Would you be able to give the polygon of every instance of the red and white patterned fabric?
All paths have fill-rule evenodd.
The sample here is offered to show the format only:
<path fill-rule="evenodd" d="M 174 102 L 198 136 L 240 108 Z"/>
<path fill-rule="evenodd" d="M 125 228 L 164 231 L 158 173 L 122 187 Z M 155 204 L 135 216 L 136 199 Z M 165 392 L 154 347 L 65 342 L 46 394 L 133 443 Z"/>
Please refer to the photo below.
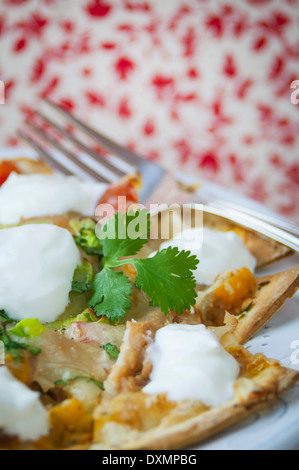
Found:
<path fill-rule="evenodd" d="M 168 168 L 215 182 L 262 202 L 271 208 L 299 222 L 299 105 L 291 102 L 291 83 L 299 78 L 299 0 L 10 0 L 2 0 L 0 7 L 0 79 L 5 83 L 6 103 L 0 106 L 0 146 L 23 146 L 15 131 L 43 97 L 50 97 L 120 142 L 134 148 L 145 157 L 159 162 Z"/>

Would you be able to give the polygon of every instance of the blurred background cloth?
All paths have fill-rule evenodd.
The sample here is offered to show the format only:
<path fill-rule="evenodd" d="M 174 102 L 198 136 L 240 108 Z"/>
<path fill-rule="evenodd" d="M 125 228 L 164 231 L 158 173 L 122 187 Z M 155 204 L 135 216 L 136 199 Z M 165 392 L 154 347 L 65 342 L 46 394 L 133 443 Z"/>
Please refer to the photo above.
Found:
<path fill-rule="evenodd" d="M 299 0 L 293 0 L 146 0 L 2 0 L 0 7 L 0 78 L 6 86 L 6 104 L 0 106 L 0 146 L 25 146 L 16 136 L 17 129 L 43 97 L 51 97 L 93 126 L 148 158 L 160 163 L 167 168 L 220 184 L 259 201 L 299 223 L 299 105 L 291 104 L 291 82 L 299 78 Z"/>

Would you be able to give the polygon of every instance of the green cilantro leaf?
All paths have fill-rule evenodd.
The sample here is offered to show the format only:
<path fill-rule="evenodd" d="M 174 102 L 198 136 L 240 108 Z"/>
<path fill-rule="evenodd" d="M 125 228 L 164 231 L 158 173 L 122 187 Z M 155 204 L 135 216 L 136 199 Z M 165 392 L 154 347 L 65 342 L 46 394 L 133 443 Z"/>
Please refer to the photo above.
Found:
<path fill-rule="evenodd" d="M 111 268 L 114 262 L 121 257 L 136 255 L 148 241 L 150 226 L 150 219 L 146 209 L 135 211 L 135 213 L 131 211 L 125 214 L 117 212 L 114 218 L 109 219 L 101 230 L 97 230 L 97 235 L 101 238 L 101 242 L 103 249 L 103 254 L 106 259 L 110 261 L 108 263 Z"/>
<path fill-rule="evenodd" d="M 93 309 L 97 316 L 105 316 L 110 320 L 115 322 L 120 320 L 131 306 L 132 285 L 129 280 L 122 272 L 112 270 L 127 264 L 133 265 L 137 272 L 135 282 L 137 287 L 144 291 L 151 300 L 153 306 L 159 306 L 162 312 L 168 314 L 170 310 L 180 313 L 194 305 L 196 296 L 196 282 L 192 272 L 199 262 L 195 256 L 191 256 L 189 251 L 180 251 L 175 246 L 158 252 L 153 257 L 142 259 L 128 257 L 135 256 L 148 241 L 150 230 L 150 219 L 146 209 L 126 214 L 117 213 L 114 218 L 109 219 L 104 226 L 96 233 L 100 238 L 103 251 L 103 269 L 94 277 L 93 288 L 94 294 L 87 306 Z"/>
<path fill-rule="evenodd" d="M 124 316 L 126 312 L 131 306 L 131 302 L 129 298 L 132 294 L 132 287 L 128 278 L 121 272 L 113 271 L 106 267 L 104 267 L 95 277 L 93 285 L 94 294 L 87 305 L 93 309 L 98 317 L 104 315 L 112 321 L 117 321 Z"/>
<path fill-rule="evenodd" d="M 180 313 L 194 305 L 196 296 L 195 288 L 196 284 L 192 271 L 195 270 L 198 263 L 196 256 L 190 256 L 190 251 L 180 251 L 175 247 L 170 247 L 156 253 L 153 257 L 142 259 L 130 260 L 137 270 L 136 285 L 142 289 L 152 301 L 153 306 L 159 306 L 164 314 L 167 314 L 173 310 Z"/>

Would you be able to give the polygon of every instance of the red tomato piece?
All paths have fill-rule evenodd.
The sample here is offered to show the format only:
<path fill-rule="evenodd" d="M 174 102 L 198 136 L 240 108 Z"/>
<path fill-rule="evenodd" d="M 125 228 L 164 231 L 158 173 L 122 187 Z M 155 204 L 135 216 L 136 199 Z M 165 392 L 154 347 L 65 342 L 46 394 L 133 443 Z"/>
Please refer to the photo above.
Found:
<path fill-rule="evenodd" d="M 118 197 L 122 196 L 126 197 L 126 205 L 127 209 L 131 204 L 137 204 L 139 200 L 138 194 L 138 190 L 141 184 L 139 176 L 130 175 L 123 178 L 117 182 L 109 186 L 103 195 L 98 202 L 98 204 L 108 204 L 112 205 L 115 210 L 119 210 L 118 203 Z"/>
<path fill-rule="evenodd" d="M 8 179 L 9 175 L 13 172 L 20 173 L 18 169 L 12 162 L 4 160 L 0 162 L 0 186 Z"/>

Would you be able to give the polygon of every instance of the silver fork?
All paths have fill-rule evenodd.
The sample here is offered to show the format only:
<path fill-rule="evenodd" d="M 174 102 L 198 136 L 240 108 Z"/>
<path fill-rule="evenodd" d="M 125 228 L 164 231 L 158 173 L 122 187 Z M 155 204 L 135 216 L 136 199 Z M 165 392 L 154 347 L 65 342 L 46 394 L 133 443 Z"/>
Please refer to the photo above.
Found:
<path fill-rule="evenodd" d="M 282 218 L 262 213 L 242 205 L 209 197 L 204 199 L 197 194 L 183 189 L 174 176 L 158 165 L 138 155 L 131 150 L 120 145 L 98 131 L 92 128 L 57 104 L 47 99 L 45 102 L 77 130 L 110 153 L 109 157 L 102 155 L 83 139 L 76 136 L 63 125 L 57 122 L 41 111 L 35 111 L 41 124 L 28 120 L 24 123 L 31 129 L 29 133 L 23 130 L 18 131 L 19 135 L 34 149 L 49 166 L 65 175 L 74 175 L 86 177 L 109 184 L 130 172 L 136 171 L 141 174 L 143 182 L 142 188 L 139 194 L 140 203 L 148 207 L 152 204 L 159 204 L 186 203 L 201 204 L 201 208 L 206 212 L 222 217 L 281 243 L 295 251 L 299 251 L 299 227 Z M 81 152 L 88 160 L 80 158 L 77 152 L 63 144 L 52 135 L 53 131 Z M 65 163 L 58 155 L 50 151 L 48 147 L 56 149 L 65 159 Z"/>

